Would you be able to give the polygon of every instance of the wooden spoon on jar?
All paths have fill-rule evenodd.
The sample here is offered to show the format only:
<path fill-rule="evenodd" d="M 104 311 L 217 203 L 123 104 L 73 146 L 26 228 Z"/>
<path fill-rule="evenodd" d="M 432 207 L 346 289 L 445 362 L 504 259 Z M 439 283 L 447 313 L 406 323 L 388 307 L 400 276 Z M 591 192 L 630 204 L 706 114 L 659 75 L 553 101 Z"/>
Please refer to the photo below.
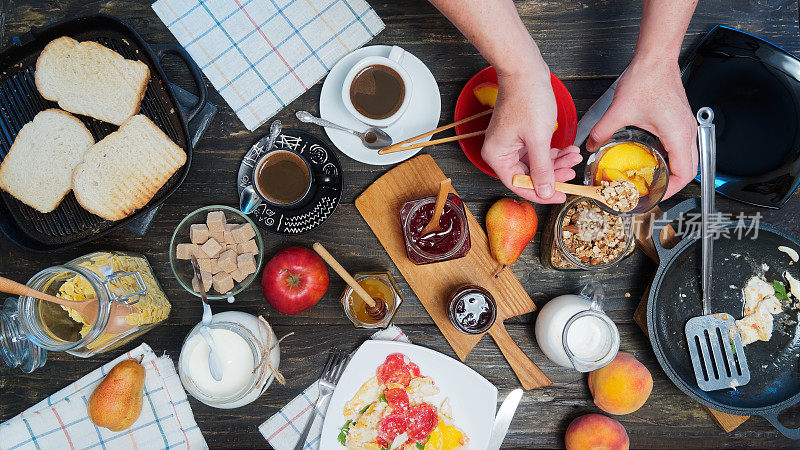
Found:
<path fill-rule="evenodd" d="M 57 297 L 41 292 L 30 287 L 6 278 L 0 276 L 0 292 L 22 296 L 26 296 L 68 307 L 77 311 L 87 324 L 92 325 L 96 322 L 99 309 L 98 299 L 88 299 L 84 301 L 77 301 L 69 300 Z M 103 333 L 118 334 L 126 332 L 136 326 L 128 323 L 125 319 L 128 315 L 139 312 L 133 306 L 111 301 L 110 316 Z"/>
<path fill-rule="evenodd" d="M 328 251 L 319 242 L 315 242 L 312 247 L 322 258 L 354 291 L 366 304 L 366 313 L 375 319 L 379 320 L 385 317 L 387 313 L 387 304 L 381 299 L 374 299 L 366 291 Z"/>

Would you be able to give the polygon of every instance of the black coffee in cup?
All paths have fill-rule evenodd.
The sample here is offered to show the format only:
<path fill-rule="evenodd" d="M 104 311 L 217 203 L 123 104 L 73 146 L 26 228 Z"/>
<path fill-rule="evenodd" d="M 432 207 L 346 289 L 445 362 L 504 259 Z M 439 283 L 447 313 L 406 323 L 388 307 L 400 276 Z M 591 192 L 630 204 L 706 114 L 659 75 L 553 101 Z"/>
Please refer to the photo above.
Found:
<path fill-rule="evenodd" d="M 290 205 L 300 200 L 308 193 L 311 183 L 311 174 L 308 164 L 298 155 L 290 151 L 278 150 L 269 153 L 260 160 L 254 170 L 254 185 L 258 193 L 267 201 L 279 205 Z"/>
<path fill-rule="evenodd" d="M 385 119 L 395 114 L 402 106 L 406 93 L 405 85 L 401 76 L 393 69 L 387 66 L 379 64 L 373 64 L 362 69 L 356 74 L 350 86 L 350 99 L 357 112 L 368 118 L 378 120 Z"/>

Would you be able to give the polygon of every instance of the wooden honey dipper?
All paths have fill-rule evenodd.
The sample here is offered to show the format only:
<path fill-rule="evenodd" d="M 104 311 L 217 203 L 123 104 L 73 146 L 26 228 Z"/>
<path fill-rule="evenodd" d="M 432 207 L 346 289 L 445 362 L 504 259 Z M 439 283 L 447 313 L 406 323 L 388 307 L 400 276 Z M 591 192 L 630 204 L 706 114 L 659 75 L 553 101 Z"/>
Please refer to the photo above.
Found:
<path fill-rule="evenodd" d="M 347 271 L 319 242 L 315 242 L 312 247 L 340 277 L 353 289 L 356 294 L 360 296 L 367 306 L 366 311 L 369 316 L 377 320 L 384 318 L 387 313 L 387 305 L 382 299 L 373 299 L 366 291 Z"/>

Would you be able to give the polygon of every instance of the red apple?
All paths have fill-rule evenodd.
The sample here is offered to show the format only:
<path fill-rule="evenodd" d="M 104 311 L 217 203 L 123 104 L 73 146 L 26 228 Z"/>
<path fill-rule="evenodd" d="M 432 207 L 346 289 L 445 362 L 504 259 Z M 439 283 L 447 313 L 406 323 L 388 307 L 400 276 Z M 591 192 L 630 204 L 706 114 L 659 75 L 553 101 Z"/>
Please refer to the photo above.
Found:
<path fill-rule="evenodd" d="M 323 260 L 313 251 L 307 248 L 299 246 L 293 246 L 281 250 L 269 260 L 263 271 L 261 283 L 262 293 L 271 306 L 281 313 L 293 315 L 311 308 L 323 297 L 329 286 L 329 278 L 327 268 Z"/>

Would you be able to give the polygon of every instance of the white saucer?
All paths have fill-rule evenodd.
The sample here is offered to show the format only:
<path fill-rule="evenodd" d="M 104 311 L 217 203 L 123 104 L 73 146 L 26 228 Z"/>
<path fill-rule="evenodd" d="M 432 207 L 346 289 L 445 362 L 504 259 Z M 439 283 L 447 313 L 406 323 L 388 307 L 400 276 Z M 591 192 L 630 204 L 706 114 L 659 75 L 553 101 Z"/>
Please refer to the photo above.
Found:
<path fill-rule="evenodd" d="M 395 123 L 384 129 L 392 138 L 395 143 L 434 129 L 438 126 L 441 110 L 441 99 L 437 83 L 427 66 L 413 54 L 406 52 L 402 64 L 411 77 L 413 82 L 411 103 L 402 117 Z M 350 114 L 345 108 L 341 94 L 345 76 L 355 63 L 364 57 L 373 55 L 388 56 L 391 46 L 375 45 L 359 49 L 342 58 L 331 70 L 324 82 L 320 96 L 320 113 L 321 117 L 337 124 L 360 131 L 369 127 Z M 379 155 L 377 151 L 366 148 L 357 137 L 345 132 L 329 128 L 324 129 L 335 146 L 343 153 L 351 158 L 363 163 L 373 165 L 389 165 L 398 163 L 415 155 L 421 149 L 416 149 L 383 155 Z M 420 142 L 430 140 L 430 136 L 419 140 Z"/>

